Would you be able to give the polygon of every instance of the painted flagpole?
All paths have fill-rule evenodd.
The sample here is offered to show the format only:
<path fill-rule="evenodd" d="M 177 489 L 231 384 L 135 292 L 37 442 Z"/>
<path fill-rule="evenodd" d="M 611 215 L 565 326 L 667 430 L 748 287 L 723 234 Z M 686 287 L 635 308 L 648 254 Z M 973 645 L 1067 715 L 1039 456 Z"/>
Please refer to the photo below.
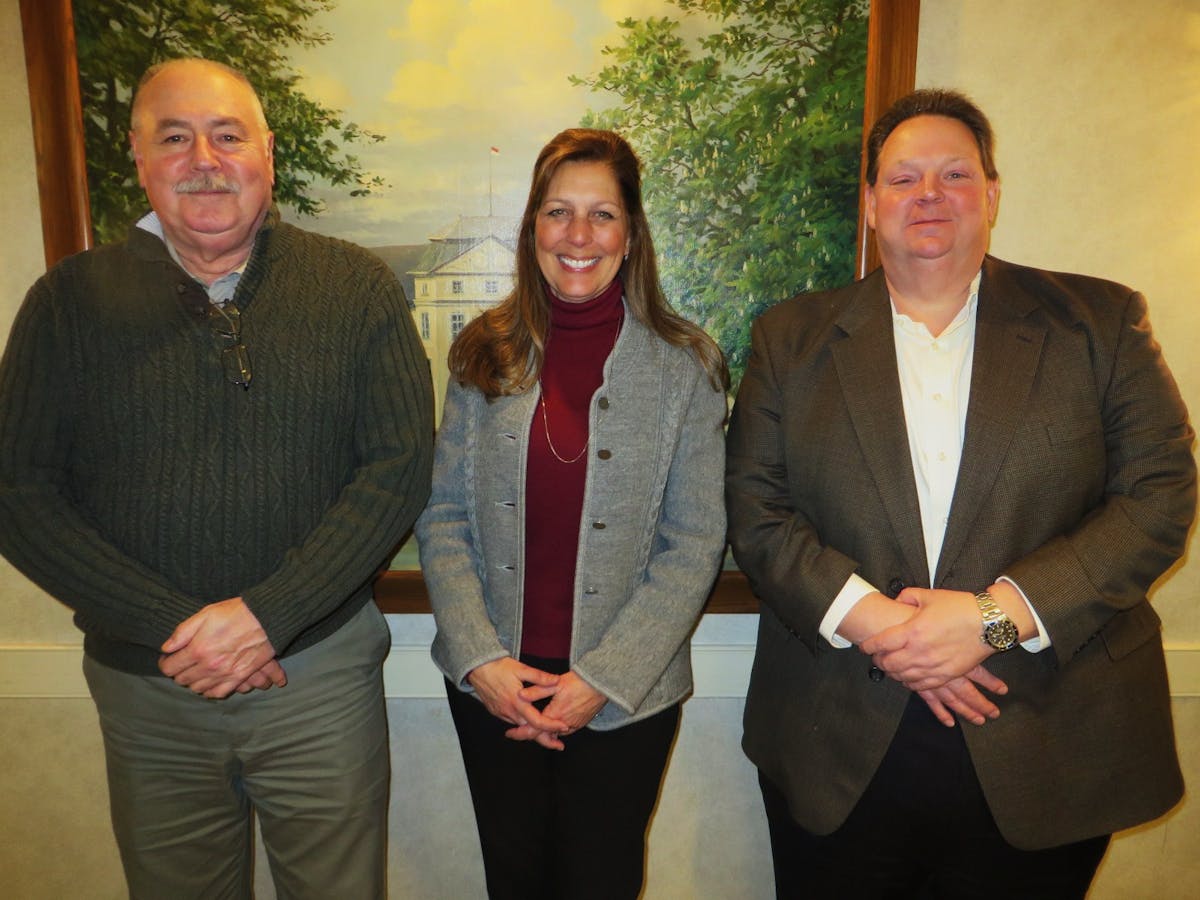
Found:
<path fill-rule="evenodd" d="M 493 217 L 493 172 L 492 161 L 493 157 L 499 155 L 500 151 L 498 147 L 491 146 L 489 156 L 489 218 Z"/>

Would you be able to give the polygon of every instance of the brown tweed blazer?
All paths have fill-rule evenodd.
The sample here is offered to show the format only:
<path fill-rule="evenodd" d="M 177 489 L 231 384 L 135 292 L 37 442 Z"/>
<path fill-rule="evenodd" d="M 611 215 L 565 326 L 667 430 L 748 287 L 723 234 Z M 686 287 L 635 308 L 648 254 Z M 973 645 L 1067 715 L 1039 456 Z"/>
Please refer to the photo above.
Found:
<path fill-rule="evenodd" d="M 727 500 L 731 546 L 763 605 L 757 649 L 746 705 L 744 748 L 751 760 L 787 794 L 793 814 L 810 832 L 829 833 L 844 821 L 875 771 L 896 729 L 909 692 L 895 681 L 868 679 L 870 660 L 855 649 L 835 650 L 818 634 L 819 620 L 853 571 L 888 593 L 907 585 L 978 591 L 1003 574 L 1019 583 L 1047 627 L 1053 647 L 1035 655 L 1018 648 L 986 663 L 1010 688 L 997 721 L 965 728 L 968 746 L 995 819 L 1006 838 L 1019 848 L 1042 848 L 1128 827 L 1162 814 L 1182 796 L 1158 617 L 1147 601 L 1147 589 L 1181 554 L 1195 507 L 1195 471 L 1186 409 L 1152 336 L 1142 295 L 1108 281 L 1019 267 L 989 257 L 984 261 L 964 451 L 938 572 L 928 573 L 902 407 L 886 285 L 881 270 L 845 289 L 794 298 L 771 309 L 753 324 L 751 357 L 732 416 L 727 448 Z"/>

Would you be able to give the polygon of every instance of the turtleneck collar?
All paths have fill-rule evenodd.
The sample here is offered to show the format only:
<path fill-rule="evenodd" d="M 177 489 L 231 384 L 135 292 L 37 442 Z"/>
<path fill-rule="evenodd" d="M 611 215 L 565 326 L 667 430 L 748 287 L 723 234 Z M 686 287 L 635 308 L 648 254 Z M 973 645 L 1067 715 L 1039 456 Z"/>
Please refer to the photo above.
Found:
<path fill-rule="evenodd" d="M 623 313 L 622 297 L 624 291 L 619 277 L 614 279 L 604 291 L 590 300 L 582 302 L 569 302 L 556 297 L 547 286 L 546 291 L 551 307 L 551 326 L 556 329 L 586 329 L 612 321 Z"/>

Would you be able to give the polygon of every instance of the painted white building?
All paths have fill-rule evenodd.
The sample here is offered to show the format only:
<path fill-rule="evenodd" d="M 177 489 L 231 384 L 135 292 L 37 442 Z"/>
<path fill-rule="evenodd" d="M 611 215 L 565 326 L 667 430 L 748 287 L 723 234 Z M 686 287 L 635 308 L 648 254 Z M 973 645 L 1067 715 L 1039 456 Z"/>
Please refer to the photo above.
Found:
<path fill-rule="evenodd" d="M 445 360 L 451 343 L 468 321 L 484 310 L 495 305 L 512 290 L 515 262 L 515 235 L 520 220 L 510 217 L 479 216 L 473 217 L 460 216 L 444 230 L 431 236 L 422 258 L 408 273 L 412 277 L 414 316 L 421 339 L 432 364 L 436 407 L 435 412 L 439 420 L 449 375 Z"/>

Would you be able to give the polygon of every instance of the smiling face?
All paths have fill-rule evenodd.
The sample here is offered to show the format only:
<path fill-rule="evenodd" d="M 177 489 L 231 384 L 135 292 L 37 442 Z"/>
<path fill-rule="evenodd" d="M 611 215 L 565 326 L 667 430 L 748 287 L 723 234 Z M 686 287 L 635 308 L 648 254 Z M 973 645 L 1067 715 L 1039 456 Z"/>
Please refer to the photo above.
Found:
<path fill-rule="evenodd" d="M 1000 185 L 985 175 L 976 138 L 968 128 L 957 119 L 936 115 L 920 115 L 904 121 L 890 133 L 880 151 L 877 181 L 867 188 L 867 222 L 875 231 L 886 272 L 910 271 L 927 264 L 945 265 L 963 272 L 977 271 L 986 252 Z"/>
<path fill-rule="evenodd" d="M 248 256 L 254 237 L 270 206 L 273 177 L 273 136 L 267 129 L 261 108 L 250 86 L 222 68 L 197 59 L 169 63 L 140 89 L 135 106 L 130 138 L 140 182 L 168 237 L 184 259 L 233 259 L 232 269 Z"/>
<path fill-rule="evenodd" d="M 609 166 L 600 162 L 576 161 L 561 164 L 551 180 L 537 214 L 535 228 L 536 257 L 538 265 L 552 292 L 561 299 L 571 302 L 584 302 L 598 296 L 616 277 L 629 247 L 629 224 L 618 182 Z"/>

